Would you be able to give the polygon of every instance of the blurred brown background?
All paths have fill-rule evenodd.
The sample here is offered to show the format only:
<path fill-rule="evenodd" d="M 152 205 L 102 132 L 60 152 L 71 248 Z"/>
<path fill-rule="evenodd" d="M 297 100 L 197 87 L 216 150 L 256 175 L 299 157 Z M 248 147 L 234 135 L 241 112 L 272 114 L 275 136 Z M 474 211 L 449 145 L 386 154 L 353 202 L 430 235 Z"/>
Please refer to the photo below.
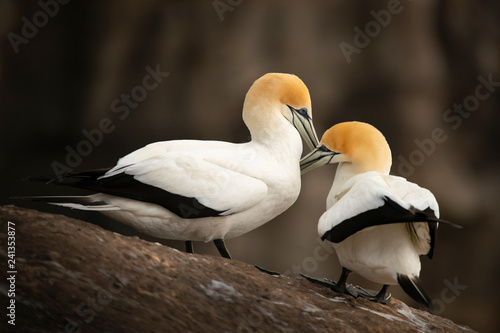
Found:
<path fill-rule="evenodd" d="M 99 215 L 8 199 L 17 195 L 85 194 L 77 190 L 21 181 L 26 176 L 53 173 L 53 162 L 66 164 L 67 147 L 87 153 L 74 169 L 81 170 L 115 165 L 118 158 L 153 141 L 189 138 L 244 142 L 250 137 L 240 117 L 244 95 L 254 80 L 267 72 L 296 73 L 310 89 L 317 135 L 339 121 L 358 120 L 372 123 L 386 135 L 393 152 L 393 171 L 433 191 L 441 205 L 441 217 L 466 226 L 460 231 L 442 225 L 433 261 L 423 257 L 421 277 L 429 295 L 433 297 L 439 314 L 483 332 L 500 331 L 498 278 L 500 274 L 500 229 L 498 203 L 500 195 L 499 155 L 500 105 L 500 2 L 494 0 L 432 1 L 243 1 L 239 0 L 195 1 L 70 1 L 26 1 L 0 0 L 0 132 L 1 204 L 15 204 L 79 218 L 131 236 L 134 231 Z M 304 176 L 301 195 L 292 208 L 260 229 L 226 243 L 234 258 L 293 275 L 299 272 L 336 279 L 341 271 L 334 253 L 325 261 L 325 253 L 317 241 L 316 224 L 325 207 L 325 202 L 336 168 L 327 166 Z M 104 117 L 109 119 L 114 127 L 85 152 L 85 131 L 95 133 Z M 152 90 L 141 89 L 148 68 L 170 73 Z M 214 245 L 195 243 L 195 252 L 217 255 Z M 398 287 L 390 288 L 394 296 L 415 305 Z M 353 276 L 351 282 L 374 288 L 380 287 Z M 441 131 L 440 142 L 431 143 L 432 132 Z M 167 241 L 168 245 L 183 249 L 183 242 Z M 351 48 L 347 58 L 342 49 Z M 126 93 L 133 97 L 126 103 Z"/>

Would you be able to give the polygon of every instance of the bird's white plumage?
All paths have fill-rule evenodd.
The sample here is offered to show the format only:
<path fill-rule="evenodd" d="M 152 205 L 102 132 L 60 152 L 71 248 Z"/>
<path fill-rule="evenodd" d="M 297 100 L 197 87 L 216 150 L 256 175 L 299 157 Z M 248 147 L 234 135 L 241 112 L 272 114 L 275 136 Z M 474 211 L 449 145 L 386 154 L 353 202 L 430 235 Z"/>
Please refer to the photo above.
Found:
<path fill-rule="evenodd" d="M 193 219 L 190 210 L 186 210 L 187 218 L 182 218 L 157 205 L 119 197 L 101 194 L 101 200 L 121 208 L 104 214 L 126 223 L 143 232 L 159 237 L 184 240 L 208 241 L 220 238 L 233 238 L 252 230 L 275 217 L 288 208 L 296 199 L 300 190 L 300 172 L 298 163 L 301 151 L 299 134 L 291 132 L 289 139 L 295 142 L 292 149 L 286 154 L 277 159 L 278 154 L 261 145 L 249 143 L 228 145 L 223 148 L 162 153 L 135 163 L 129 157 L 125 167 L 119 167 L 120 171 L 133 176 L 139 181 L 183 196 L 195 198 L 203 205 L 223 212 L 221 216 L 198 218 Z M 288 145 L 275 143 L 275 149 L 280 151 L 287 149 Z M 143 152 L 140 156 L 148 155 Z M 110 170 L 110 174 L 117 174 Z"/>
<path fill-rule="evenodd" d="M 403 178 L 389 175 L 391 160 L 390 148 L 382 134 L 371 125 L 357 122 L 349 122 L 335 125 L 324 134 L 320 146 L 303 159 L 302 165 L 305 170 L 311 170 L 317 165 L 328 163 L 339 163 L 332 187 L 327 198 L 327 209 L 318 222 L 318 232 L 320 237 L 324 237 L 325 233 L 340 229 L 334 227 L 343 226 L 342 232 L 353 230 L 347 238 L 332 244 L 335 249 L 342 266 L 374 282 L 387 285 L 398 284 L 398 274 L 408 276 L 419 277 L 420 263 L 419 255 L 427 254 L 431 249 L 431 237 L 428 222 L 396 223 L 384 224 L 376 220 L 382 216 L 377 214 L 392 212 L 386 202 L 385 197 L 393 204 L 400 206 L 402 212 L 417 209 L 423 211 L 430 208 L 434 213 L 435 217 L 439 217 L 439 209 L 436 199 L 430 191 L 410 182 Z M 352 223 L 360 223 L 359 219 L 370 221 L 373 215 L 373 224 L 358 231 Z M 322 145 L 331 150 L 331 154 L 326 153 Z"/>
<path fill-rule="evenodd" d="M 395 196 L 399 198 L 408 204 L 420 210 L 424 210 L 428 208 L 434 211 L 435 216 L 439 218 L 440 214 L 439 211 L 439 207 L 436 199 L 434 195 L 427 189 L 421 187 L 414 183 L 408 181 L 402 177 L 390 175 L 391 176 L 384 176 L 384 179 L 391 190 Z"/>
<path fill-rule="evenodd" d="M 192 151 L 202 151 L 228 148 L 232 146 L 232 143 L 227 142 L 208 140 L 204 141 L 198 140 L 174 140 L 170 141 L 164 141 L 152 143 L 134 151 L 119 159 L 116 165 L 106 173 L 104 177 L 109 177 L 122 172 L 122 169 L 134 164 L 142 162 L 168 152 L 177 152 L 181 151 L 185 152 Z"/>
<path fill-rule="evenodd" d="M 251 160 L 247 157 L 252 157 L 251 148 L 246 149 L 241 145 L 235 145 L 231 146 L 221 145 L 225 148 L 203 150 L 173 151 L 163 152 L 149 157 L 138 162 L 134 162 L 131 158 L 127 158 L 125 166 L 118 167 L 120 171 L 132 176 L 140 182 L 157 187 L 169 192 L 196 199 L 202 204 L 215 210 L 223 212 L 222 215 L 234 214 L 252 207 L 265 198 L 268 190 L 266 183 L 259 179 L 237 171 Z M 109 175 L 116 175 L 115 170 L 110 170 Z M 233 165 L 228 167 L 220 164 L 230 164 L 232 160 Z M 102 177 L 107 178 L 107 174 Z"/>
<path fill-rule="evenodd" d="M 368 228 L 356 233 L 342 242 L 337 244 L 333 244 L 338 256 L 341 265 L 371 281 L 382 284 L 392 285 L 397 284 L 397 274 L 419 276 L 421 266 L 419 256 L 412 243 L 404 224 L 388 224 Z"/>
<path fill-rule="evenodd" d="M 298 77 L 289 74 L 269 73 L 256 80 L 246 95 L 243 110 L 243 119 L 249 130 L 252 138 L 250 142 L 238 144 L 217 141 L 177 140 L 153 143 L 122 157 L 114 167 L 96 179 L 89 181 L 93 174 L 69 176 L 68 182 L 61 184 L 90 189 L 100 189 L 104 192 L 78 198 L 73 197 L 66 203 L 60 198 L 52 202 L 47 198 L 39 199 L 58 205 L 75 208 L 99 211 L 144 233 L 162 238 L 182 240 L 205 241 L 236 237 L 254 229 L 276 217 L 291 206 L 300 193 L 300 170 L 299 163 L 302 150 L 301 135 L 309 146 L 314 147 L 318 141 L 312 124 L 310 99 L 308 89 Z M 179 213 L 171 211 L 140 193 L 130 193 L 138 188 L 143 189 L 162 197 L 166 194 L 180 202 L 178 208 L 187 201 L 189 205 Z M 205 216 L 197 217 L 197 206 L 211 211 Z M 111 184 L 111 189 L 104 184 Z"/>
<path fill-rule="evenodd" d="M 429 230 L 426 222 L 412 224 L 414 230 L 409 230 L 406 224 L 396 224 L 380 225 L 366 228 L 352 235 L 340 243 L 333 244 L 342 266 L 356 272 L 371 281 L 383 284 L 397 284 L 397 273 L 401 274 L 418 276 L 420 271 L 420 260 L 417 256 L 427 254 L 430 249 L 430 239 Z M 328 207 L 326 211 L 321 217 L 318 224 L 318 232 L 320 236 L 337 225 L 352 217 L 364 212 L 378 208 L 384 205 L 384 197 L 388 197 L 402 207 L 408 209 L 412 206 L 422 210 L 430 208 L 439 216 L 437 201 L 431 192 L 401 177 L 382 175 L 377 172 L 367 172 L 351 177 L 342 184 L 335 184 L 328 196 Z"/>
<path fill-rule="evenodd" d="M 418 209 L 423 210 L 430 207 L 439 218 L 439 211 L 437 202 L 432 193 L 428 190 L 408 181 L 404 178 L 390 175 L 382 175 L 378 172 L 372 171 L 353 176 L 342 182 L 336 182 L 332 187 L 327 198 L 327 210 L 321 217 L 318 224 L 318 232 L 321 237 L 325 233 L 344 221 L 361 213 L 380 207 L 384 204 L 384 196 L 390 199 L 402 207 L 408 209 L 412 206 Z"/>

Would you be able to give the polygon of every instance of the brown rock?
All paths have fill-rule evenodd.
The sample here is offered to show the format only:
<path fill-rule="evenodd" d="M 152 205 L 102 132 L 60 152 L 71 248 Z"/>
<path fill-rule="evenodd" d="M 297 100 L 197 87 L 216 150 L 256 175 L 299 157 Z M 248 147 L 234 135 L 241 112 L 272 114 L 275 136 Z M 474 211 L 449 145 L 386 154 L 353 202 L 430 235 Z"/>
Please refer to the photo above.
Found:
<path fill-rule="evenodd" d="M 0 210 L 1 245 L 0 254 L 3 272 L 7 272 L 7 233 L 9 221 L 15 223 L 15 327 L 8 324 L 4 316 L 1 325 L 8 330 L 38 332 L 212 332 L 312 332 L 473 332 L 470 328 L 458 325 L 447 319 L 410 307 L 393 298 L 387 306 L 340 294 L 313 284 L 301 278 L 275 277 L 266 274 L 243 262 L 208 256 L 187 254 L 171 248 L 132 237 L 125 237 L 88 223 L 66 217 L 10 206 L 2 206 Z M 4 277 L 0 283 L 3 291 L 11 288 Z M 2 305 L 8 304 L 8 293 L 1 292 Z"/>

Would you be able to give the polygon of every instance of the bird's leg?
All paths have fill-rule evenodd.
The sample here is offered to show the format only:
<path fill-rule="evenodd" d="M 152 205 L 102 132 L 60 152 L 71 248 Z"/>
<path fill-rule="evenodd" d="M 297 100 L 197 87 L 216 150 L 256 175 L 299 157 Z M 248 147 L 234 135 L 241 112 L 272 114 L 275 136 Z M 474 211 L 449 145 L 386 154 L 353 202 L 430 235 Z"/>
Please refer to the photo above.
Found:
<path fill-rule="evenodd" d="M 331 288 L 336 284 L 335 282 L 325 278 L 326 279 L 317 279 L 300 273 L 299 275 L 311 282 L 322 286 L 324 287 Z"/>
<path fill-rule="evenodd" d="M 262 272 L 266 273 L 273 276 L 278 276 L 281 274 L 278 272 L 269 270 L 264 268 L 257 265 L 255 265 L 255 269 L 256 268 Z"/>
<path fill-rule="evenodd" d="M 351 285 L 347 285 L 346 282 L 347 278 L 351 272 L 348 268 L 342 267 L 342 272 L 339 278 L 338 282 L 336 282 L 326 279 L 321 280 L 317 279 L 301 274 L 300 275 L 308 280 L 312 282 L 329 288 L 337 292 L 350 294 L 351 296 L 356 297 L 358 296 L 357 289 Z"/>
<path fill-rule="evenodd" d="M 347 288 L 346 283 L 347 278 L 351 272 L 350 270 L 344 267 L 342 267 L 342 272 L 337 283 L 332 287 L 332 290 L 342 293 L 343 293 L 347 292 Z"/>
<path fill-rule="evenodd" d="M 187 253 L 194 253 L 193 242 L 191 241 L 185 241 L 186 254 Z"/>
<path fill-rule="evenodd" d="M 215 239 L 214 242 L 221 256 L 225 258 L 232 259 L 226 247 L 223 239 Z M 272 275 L 280 275 L 280 273 L 268 270 L 264 268 L 257 266 L 255 266 L 256 268 L 265 273 Z"/>
<path fill-rule="evenodd" d="M 387 293 L 387 290 L 389 286 L 390 285 L 384 284 L 382 288 L 378 294 L 376 295 L 376 299 L 375 301 L 380 303 L 387 304 L 389 301 L 391 297 L 391 293 Z"/>
<path fill-rule="evenodd" d="M 381 290 L 376 294 L 374 292 L 364 289 L 360 287 L 356 287 L 357 291 L 358 291 L 358 295 L 368 300 L 384 304 L 388 303 L 391 297 L 391 294 L 386 292 L 389 286 L 389 285 L 384 284 Z"/>
<path fill-rule="evenodd" d="M 341 275 L 339 279 L 335 285 L 331 287 L 331 289 L 337 292 L 342 293 L 346 293 L 356 298 L 358 295 L 358 289 L 350 284 L 348 286 L 346 283 L 347 278 L 351 272 L 350 270 L 344 267 L 342 267 L 342 271 Z"/>
<path fill-rule="evenodd" d="M 221 256 L 225 258 L 231 259 L 231 257 L 226 247 L 223 239 L 216 239 L 213 241 L 217 248 Z"/>

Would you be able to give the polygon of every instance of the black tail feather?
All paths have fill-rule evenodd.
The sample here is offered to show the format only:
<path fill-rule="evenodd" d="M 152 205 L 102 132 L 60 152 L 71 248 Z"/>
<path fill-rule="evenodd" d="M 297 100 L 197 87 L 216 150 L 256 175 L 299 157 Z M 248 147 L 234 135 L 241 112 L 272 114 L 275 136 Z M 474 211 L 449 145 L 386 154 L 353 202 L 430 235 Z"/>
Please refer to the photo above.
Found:
<path fill-rule="evenodd" d="M 26 200 L 56 204 L 78 204 L 86 206 L 98 206 L 107 205 L 109 204 L 101 200 L 97 200 L 89 196 L 23 196 L 19 197 L 11 197 L 11 199 L 20 200 Z"/>
<path fill-rule="evenodd" d="M 434 212 L 429 208 L 423 211 L 418 209 L 414 207 L 410 207 L 409 212 L 414 215 L 416 220 L 423 221 L 430 223 L 441 223 L 459 229 L 463 228 L 463 226 L 456 224 L 452 222 L 435 217 Z M 417 221 L 412 221 L 415 222 Z"/>
<path fill-rule="evenodd" d="M 432 302 L 423 289 L 423 286 L 421 282 L 418 277 L 414 276 L 410 276 L 402 274 L 397 274 L 397 280 L 402 289 L 411 297 L 416 301 L 427 306 L 428 309 L 432 311 L 433 310 L 433 306 Z"/>
<path fill-rule="evenodd" d="M 22 179 L 29 181 L 38 181 L 48 183 L 52 183 L 58 185 L 66 185 L 78 187 L 77 184 L 89 182 L 93 182 L 97 181 L 98 177 L 104 175 L 111 168 L 105 168 L 101 169 L 97 169 L 76 173 L 71 173 L 60 175 L 61 176 L 53 175 L 31 176 Z"/>
<path fill-rule="evenodd" d="M 51 184 L 69 186 L 86 190 L 149 203 L 156 204 L 163 207 L 182 218 L 199 218 L 222 215 L 225 211 L 219 211 L 211 208 L 200 203 L 196 197 L 188 197 L 173 193 L 159 187 L 140 182 L 132 175 L 127 174 L 123 172 L 112 175 L 113 176 L 102 177 L 109 169 L 98 169 L 84 172 L 61 175 L 57 178 L 44 176 L 34 177 L 29 177 L 28 180 L 43 181 Z M 111 205 L 103 205 L 92 202 L 88 203 L 84 202 L 55 202 L 39 196 L 38 199 L 26 197 L 26 199 L 43 201 L 58 205 L 81 209 L 94 210 L 102 210 L 119 209 Z M 81 205 L 77 207 L 71 204 Z"/>
<path fill-rule="evenodd" d="M 53 181 L 58 178 L 54 178 L 54 175 L 46 175 L 42 176 L 29 176 L 22 179 L 24 181 L 36 181 L 48 183 L 54 182 Z"/>

